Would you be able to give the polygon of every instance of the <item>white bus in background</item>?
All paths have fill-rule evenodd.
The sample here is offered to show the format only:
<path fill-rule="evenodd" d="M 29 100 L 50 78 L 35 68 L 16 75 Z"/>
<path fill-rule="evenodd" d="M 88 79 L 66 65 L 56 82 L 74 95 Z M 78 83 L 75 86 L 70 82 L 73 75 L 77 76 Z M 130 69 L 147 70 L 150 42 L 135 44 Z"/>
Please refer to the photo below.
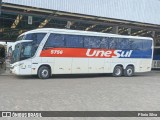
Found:
<path fill-rule="evenodd" d="M 51 75 L 56 74 L 81 74 L 104 73 L 112 73 L 116 77 L 123 76 L 121 75 L 128 76 L 133 76 L 135 72 L 147 72 L 151 70 L 153 54 L 153 38 L 127 36 L 110 34 L 94 32 L 90 32 L 73 30 L 69 30 L 48 28 L 44 28 L 42 29 L 38 29 L 26 32 L 18 37 L 18 41 L 15 43 L 14 52 L 13 50 L 11 69 L 12 73 L 19 75 L 38 75 L 38 77 L 42 79 L 48 79 Z"/>
<path fill-rule="evenodd" d="M 153 60 L 152 67 L 154 69 L 160 69 L 160 45 L 158 48 L 158 46 L 154 48 Z"/>

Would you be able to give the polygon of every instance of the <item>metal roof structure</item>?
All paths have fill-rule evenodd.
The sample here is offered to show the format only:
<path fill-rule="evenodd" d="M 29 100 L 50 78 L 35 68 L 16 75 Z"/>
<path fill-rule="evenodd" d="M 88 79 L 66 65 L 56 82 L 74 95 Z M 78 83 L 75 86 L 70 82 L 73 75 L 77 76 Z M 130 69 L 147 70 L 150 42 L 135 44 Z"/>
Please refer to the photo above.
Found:
<path fill-rule="evenodd" d="M 95 16 L 100 17 L 110 18 L 115 19 L 130 21 L 145 23 L 154 24 L 160 25 L 160 13 L 159 15 L 160 9 L 160 0 L 44 0 L 2 0 L 3 3 L 20 5 L 24 6 L 28 6 L 37 8 L 41 8 L 50 10 L 54 10 L 72 13 Z"/>
<path fill-rule="evenodd" d="M 137 36 L 150 37 L 154 38 L 156 45 L 160 45 L 160 13 L 159 15 L 160 7 L 160 1 L 158 0 L 109 0 L 53 0 L 12 0 L 0 0 L 0 2 L 2 1 L 2 4 L 0 4 L 1 11 L 0 18 L 0 41 L 15 41 L 18 36 L 23 33 L 27 31 L 39 28 L 54 28 L 67 29 L 87 31 L 93 31 L 101 33 L 109 33 L 123 35 Z"/>

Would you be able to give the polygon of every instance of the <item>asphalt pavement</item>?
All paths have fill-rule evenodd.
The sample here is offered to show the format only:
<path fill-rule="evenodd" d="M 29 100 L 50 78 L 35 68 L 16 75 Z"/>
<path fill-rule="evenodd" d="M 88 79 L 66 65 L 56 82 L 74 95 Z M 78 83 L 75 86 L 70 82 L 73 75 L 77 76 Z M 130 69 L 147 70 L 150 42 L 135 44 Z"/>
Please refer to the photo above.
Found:
<path fill-rule="evenodd" d="M 160 93 L 159 95 L 160 87 L 160 70 L 154 71 L 147 73 L 142 73 L 138 74 L 133 77 L 120 77 L 116 78 L 111 76 L 110 74 L 96 75 L 56 75 L 51 78 L 47 80 L 43 80 L 39 79 L 35 76 L 23 76 L 19 77 L 10 75 L 11 76 L 4 75 L 0 75 L 0 111 L 160 111 Z"/>

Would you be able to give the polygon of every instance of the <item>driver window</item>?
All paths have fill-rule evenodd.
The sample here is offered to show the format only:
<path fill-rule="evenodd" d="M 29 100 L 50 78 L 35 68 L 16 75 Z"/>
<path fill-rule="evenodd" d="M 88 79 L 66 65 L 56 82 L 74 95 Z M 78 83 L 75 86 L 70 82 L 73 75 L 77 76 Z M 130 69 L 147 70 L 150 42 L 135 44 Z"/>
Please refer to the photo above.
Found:
<path fill-rule="evenodd" d="M 31 54 L 32 46 L 26 46 L 24 50 L 24 51 L 23 55 L 26 56 L 31 56 Z"/>

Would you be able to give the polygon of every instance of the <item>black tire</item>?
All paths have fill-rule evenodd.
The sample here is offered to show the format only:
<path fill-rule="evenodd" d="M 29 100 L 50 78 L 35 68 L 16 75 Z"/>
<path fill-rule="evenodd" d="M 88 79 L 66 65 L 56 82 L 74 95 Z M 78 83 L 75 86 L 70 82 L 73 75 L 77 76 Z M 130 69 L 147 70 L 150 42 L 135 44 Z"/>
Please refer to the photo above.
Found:
<path fill-rule="evenodd" d="M 120 66 L 115 66 L 114 70 L 112 75 L 115 77 L 118 77 L 122 76 L 123 72 L 123 68 Z"/>
<path fill-rule="evenodd" d="M 124 71 L 124 76 L 129 77 L 133 76 L 134 74 L 134 67 L 132 66 L 127 66 L 125 70 Z"/>
<path fill-rule="evenodd" d="M 48 79 L 50 76 L 50 71 L 49 67 L 45 66 L 41 66 L 38 71 L 38 77 L 41 79 Z"/>

